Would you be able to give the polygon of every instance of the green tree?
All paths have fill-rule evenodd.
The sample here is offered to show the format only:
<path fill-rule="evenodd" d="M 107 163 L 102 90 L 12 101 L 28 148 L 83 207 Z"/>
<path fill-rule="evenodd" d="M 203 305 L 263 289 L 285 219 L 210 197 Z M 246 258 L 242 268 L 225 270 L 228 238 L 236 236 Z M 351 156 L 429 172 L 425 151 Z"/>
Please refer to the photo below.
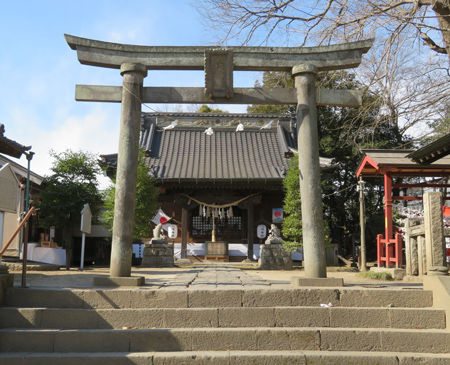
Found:
<path fill-rule="evenodd" d="M 350 251 L 354 237 L 359 233 L 359 198 L 356 189 L 356 170 L 361 158 L 360 148 L 399 148 L 407 139 L 399 130 L 397 123 L 387 120 L 380 120 L 380 109 L 381 101 L 377 95 L 366 93 L 363 99 L 363 105 L 359 109 L 342 107 L 324 106 L 318 107 L 319 152 L 322 157 L 333 158 L 334 169 L 321 172 L 321 179 L 324 207 L 325 233 L 329 235 L 332 242 L 339 243 L 345 251 Z M 301 240 L 301 220 L 297 161 L 292 160 L 285 182 L 285 205 L 286 217 L 283 223 L 283 235 L 287 238 L 288 246 L 296 247 Z M 382 231 L 379 216 L 383 214 L 382 195 L 376 189 L 381 181 L 367 181 L 366 202 L 368 222 L 376 222 L 370 226 L 374 229 L 367 228 L 367 240 L 374 240 L 376 234 Z M 364 89 L 364 86 L 356 81 L 354 75 L 344 71 L 318 73 L 317 86 L 332 89 Z M 280 72 L 265 72 L 262 80 L 264 87 L 292 87 L 292 79 L 288 74 Z M 274 112 L 287 113 L 292 106 L 252 105 L 247 110 L 255 113 Z"/>
<path fill-rule="evenodd" d="M 200 113 L 226 113 L 226 112 L 220 109 L 213 109 L 206 105 L 202 105 L 198 110 L 197 112 Z"/>
<path fill-rule="evenodd" d="M 283 203 L 283 209 L 286 214 L 282 226 L 282 232 L 285 239 L 283 242 L 285 247 L 288 251 L 293 251 L 302 246 L 302 228 L 301 205 L 301 200 L 299 176 L 298 155 L 294 155 L 289 161 L 289 167 L 283 180 L 283 184 L 285 191 L 285 195 Z M 324 221 L 324 234 L 326 245 L 330 242 L 328 223 Z"/>
<path fill-rule="evenodd" d="M 285 238 L 284 243 L 285 248 L 289 251 L 293 251 L 302 245 L 302 228 L 301 205 L 299 178 L 298 158 L 297 154 L 289 160 L 289 167 L 283 182 L 285 193 L 283 209 L 286 214 L 282 226 L 282 233 Z"/>
<path fill-rule="evenodd" d="M 150 176 L 148 166 L 145 160 L 145 152 L 140 149 L 138 157 L 137 182 L 136 189 L 136 198 L 134 222 L 134 237 L 137 239 L 149 238 L 150 234 L 150 220 L 156 212 L 158 208 L 158 190 L 155 184 L 155 179 Z M 105 201 L 104 206 L 105 210 L 102 219 L 107 229 L 111 232 L 113 227 L 114 213 L 115 185 L 114 185 L 105 191 Z"/>
<path fill-rule="evenodd" d="M 40 195 L 40 200 L 37 205 L 39 209 L 39 223 L 41 227 L 47 229 L 51 226 L 55 226 L 62 231 L 63 244 L 66 249 L 67 255 L 67 267 L 70 263 L 72 246 L 72 228 L 80 225 L 80 213 L 85 203 L 89 204 L 94 217 L 97 214 L 102 203 L 102 197 L 98 190 L 98 184 L 96 176 L 102 171 L 97 163 L 95 156 L 87 152 L 67 150 L 59 154 L 53 152 L 50 153 L 54 160 L 51 168 L 52 174 L 44 178 L 43 185 L 43 189 Z"/>

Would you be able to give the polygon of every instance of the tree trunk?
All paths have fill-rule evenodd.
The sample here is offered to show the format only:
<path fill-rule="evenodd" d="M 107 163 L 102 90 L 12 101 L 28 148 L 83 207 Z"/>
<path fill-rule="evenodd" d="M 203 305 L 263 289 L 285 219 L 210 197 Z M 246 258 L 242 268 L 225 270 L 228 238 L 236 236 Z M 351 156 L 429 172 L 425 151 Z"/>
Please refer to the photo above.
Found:
<path fill-rule="evenodd" d="M 433 6 L 434 12 L 438 15 L 438 19 L 443 38 L 449 59 L 450 61 L 450 4 L 448 0 L 436 0 Z"/>

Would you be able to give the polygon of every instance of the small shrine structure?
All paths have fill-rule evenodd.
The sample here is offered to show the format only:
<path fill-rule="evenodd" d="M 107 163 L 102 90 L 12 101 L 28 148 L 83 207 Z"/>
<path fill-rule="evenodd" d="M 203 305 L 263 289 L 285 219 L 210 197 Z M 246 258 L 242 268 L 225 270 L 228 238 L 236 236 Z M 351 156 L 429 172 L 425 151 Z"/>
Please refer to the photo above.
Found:
<path fill-rule="evenodd" d="M 384 183 L 385 219 L 385 234 L 377 234 L 377 258 L 378 266 L 391 266 L 402 267 L 402 247 L 403 249 L 402 236 L 399 232 L 394 234 L 393 225 L 393 214 L 392 201 L 403 201 L 422 200 L 422 197 L 410 196 L 393 196 L 393 189 L 398 188 L 449 188 L 450 184 L 425 182 L 419 183 L 395 183 L 393 180 L 397 178 L 412 178 L 417 177 L 422 178 L 431 177 L 444 178 L 450 176 L 450 156 L 443 157 L 433 163 L 417 162 L 409 157 L 414 151 L 412 150 L 389 150 L 363 149 L 364 157 L 357 170 L 356 177 L 369 178 L 374 177 L 383 178 Z M 450 197 L 446 196 L 443 200 L 450 200 Z"/>

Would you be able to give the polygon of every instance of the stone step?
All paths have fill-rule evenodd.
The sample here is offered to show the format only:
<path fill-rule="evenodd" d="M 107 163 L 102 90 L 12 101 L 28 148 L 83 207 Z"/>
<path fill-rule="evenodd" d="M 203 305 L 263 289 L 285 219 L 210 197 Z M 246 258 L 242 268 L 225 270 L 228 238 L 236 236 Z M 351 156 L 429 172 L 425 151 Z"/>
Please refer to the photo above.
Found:
<path fill-rule="evenodd" d="M 139 289 L 100 289 L 96 290 L 82 289 L 32 289 L 12 288 L 7 292 L 3 305 L 19 307 L 79 308 L 173 308 L 250 307 L 296 306 L 318 306 L 323 303 L 330 303 L 334 306 L 353 307 L 407 307 L 416 308 L 431 307 L 433 303 L 432 292 L 419 289 L 395 289 L 311 288 L 259 289 L 214 289 L 210 290 L 198 289 L 151 289 L 146 287 Z"/>
<path fill-rule="evenodd" d="M 39 365 L 43 364 L 62 365 L 98 365 L 110 364 L 119 365 L 176 365 L 203 364 L 226 365 L 253 365 L 257 364 L 274 365 L 294 364 L 299 365 L 334 365 L 338 364 L 353 365 L 410 365 L 415 364 L 442 365 L 450 363 L 450 354 L 442 354 L 401 353 L 393 354 L 380 352 L 374 353 L 364 352 L 310 351 L 194 351 L 177 352 L 101 353 L 37 353 L 33 354 L 23 353 L 0 354 L 0 365 Z"/>
<path fill-rule="evenodd" d="M 156 328 L 190 328 L 219 327 L 223 328 L 240 327 L 333 327 L 366 328 L 444 329 L 446 324 L 445 311 L 427 308 L 381 308 L 337 307 L 326 308 L 320 307 L 254 307 L 194 308 L 167 308 L 163 309 L 153 308 L 129 309 L 91 309 L 21 308 L 1 307 L 0 312 L 0 328 L 21 328 L 84 329 L 105 329 L 112 328 L 116 329 L 131 328 L 147 329 Z"/>
<path fill-rule="evenodd" d="M 448 353 L 450 342 L 450 332 L 443 330 L 367 329 L 301 328 L 229 328 L 175 329 L 106 330 L 24 330 L 6 329 L 0 330 L 0 352 L 108 352 L 141 352 L 156 351 L 160 352 L 189 351 L 226 351 L 230 350 L 243 351 L 290 351 L 294 350 L 323 351 L 355 351 L 390 352 Z"/>

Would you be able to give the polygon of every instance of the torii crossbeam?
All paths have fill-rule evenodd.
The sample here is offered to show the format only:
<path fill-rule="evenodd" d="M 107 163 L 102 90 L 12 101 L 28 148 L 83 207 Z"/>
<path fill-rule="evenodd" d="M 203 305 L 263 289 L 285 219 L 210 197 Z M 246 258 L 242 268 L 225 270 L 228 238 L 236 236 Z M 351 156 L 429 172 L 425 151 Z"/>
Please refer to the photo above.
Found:
<path fill-rule="evenodd" d="M 122 87 L 112 86 L 76 85 L 76 99 L 82 101 L 122 102 L 116 185 L 115 208 L 110 273 L 110 277 L 129 277 L 131 273 L 131 247 L 134 212 L 141 103 L 269 104 L 297 104 L 298 141 L 303 234 L 305 276 L 313 278 L 326 278 L 326 272 L 322 204 L 320 188 L 320 170 L 318 148 L 317 105 L 331 105 L 356 107 L 361 105 L 361 95 L 359 91 L 317 89 L 314 83 L 317 72 L 357 67 L 361 63 L 361 58 L 371 47 L 373 39 L 337 45 L 316 47 L 177 47 L 141 46 L 112 43 L 65 35 L 65 39 L 71 48 L 76 51 L 80 63 L 95 66 L 120 69 L 123 80 Z M 295 79 L 295 88 L 268 89 L 264 88 L 233 88 L 233 74 L 234 70 L 251 71 L 290 71 Z M 205 87 L 143 87 L 143 79 L 147 74 L 147 70 L 205 70 Z"/>

